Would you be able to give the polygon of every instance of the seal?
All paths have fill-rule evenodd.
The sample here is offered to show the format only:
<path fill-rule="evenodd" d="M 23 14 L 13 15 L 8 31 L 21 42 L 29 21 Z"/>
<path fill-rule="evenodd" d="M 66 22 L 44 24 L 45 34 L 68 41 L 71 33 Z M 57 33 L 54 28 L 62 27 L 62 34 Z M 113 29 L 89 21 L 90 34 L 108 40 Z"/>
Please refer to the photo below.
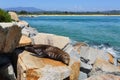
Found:
<path fill-rule="evenodd" d="M 69 54 L 65 52 L 57 47 L 56 47 L 49 45 L 44 45 L 41 44 L 37 45 L 28 45 L 24 47 L 25 50 L 31 52 L 40 56 L 41 57 L 49 58 L 60 61 L 66 64 L 67 65 L 69 65 L 70 59 L 70 58 Z"/>

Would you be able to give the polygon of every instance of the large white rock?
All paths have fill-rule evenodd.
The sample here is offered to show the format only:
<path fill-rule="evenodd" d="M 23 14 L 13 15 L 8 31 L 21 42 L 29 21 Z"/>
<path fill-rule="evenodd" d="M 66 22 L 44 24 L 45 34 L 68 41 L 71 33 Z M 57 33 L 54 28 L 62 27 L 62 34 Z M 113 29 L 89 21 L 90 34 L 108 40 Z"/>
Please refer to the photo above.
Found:
<path fill-rule="evenodd" d="M 15 21 L 19 21 L 18 15 L 14 12 L 8 12 L 11 17 L 11 19 Z"/>
<path fill-rule="evenodd" d="M 80 68 L 80 60 L 76 58 L 77 57 L 71 55 L 71 54 L 75 55 L 73 53 L 69 53 L 70 55 L 70 62 L 68 66 L 67 66 L 61 62 L 50 59 L 37 57 L 37 56 L 32 55 L 32 53 L 25 51 L 19 55 L 18 64 L 18 80 L 19 80 L 23 80 L 23 78 L 27 79 L 28 80 L 30 79 L 35 80 L 62 80 L 68 77 L 69 77 L 70 80 L 78 80 L 79 76 Z M 22 79 L 21 79 L 21 75 L 22 77 Z M 26 73 L 23 72 L 28 72 Z"/>
<path fill-rule="evenodd" d="M 61 62 L 46 58 L 40 58 L 32 55 L 32 53 L 25 51 L 19 55 L 18 62 L 18 70 L 17 68 L 18 72 L 18 80 L 24 80 L 22 79 L 29 80 L 63 80 L 65 78 L 69 77 L 71 72 L 71 69 L 67 66 Z"/>
<path fill-rule="evenodd" d="M 16 24 L 19 24 L 17 25 L 21 27 L 21 28 L 25 27 L 29 27 L 29 23 L 25 21 L 20 21 Z"/>
<path fill-rule="evenodd" d="M 107 53 L 105 51 L 97 49 L 98 48 L 94 48 L 87 46 L 81 46 L 80 51 L 80 57 L 82 57 L 87 60 L 89 60 L 88 63 L 89 64 L 93 64 L 98 57 L 108 61 L 109 57 Z"/>
<path fill-rule="evenodd" d="M 115 74 L 113 73 L 118 74 L 120 73 L 120 68 L 111 64 L 107 61 L 105 61 L 105 60 L 101 58 L 97 58 L 97 59 L 94 64 L 92 69 L 89 75 L 92 76 L 93 75 L 97 75 L 105 73 L 108 73 Z"/>
<path fill-rule="evenodd" d="M 13 23 L 0 23 L 0 52 L 3 53 L 1 52 L 6 53 L 10 53 L 15 49 L 19 42 L 21 35 L 21 28 L 16 25 L 13 25 Z"/>
<path fill-rule="evenodd" d="M 88 46 L 88 44 L 84 42 L 78 42 L 74 44 L 73 45 L 74 49 L 80 54 L 80 48 L 83 46 Z"/>
<path fill-rule="evenodd" d="M 72 73 L 70 77 L 70 80 L 78 80 L 80 74 L 79 70 L 80 72 L 80 65 L 81 67 L 80 61 L 80 57 L 78 53 L 71 44 L 67 44 L 65 48 L 63 50 L 69 54 L 71 59 L 69 67 L 70 66 L 72 69 Z"/>
<path fill-rule="evenodd" d="M 34 44 L 43 44 L 55 46 L 61 49 L 65 47 L 69 42 L 70 44 L 70 39 L 68 37 L 60 36 L 52 34 L 42 33 L 38 33 L 36 36 L 32 37 L 34 41 Z"/>
<path fill-rule="evenodd" d="M 91 70 L 92 69 L 92 65 L 87 64 L 81 61 L 81 66 L 79 67 L 82 67 L 86 69 Z"/>
<path fill-rule="evenodd" d="M 30 37 L 36 36 L 37 33 L 38 35 L 38 31 L 34 28 L 30 27 L 23 27 L 22 30 L 22 34 L 27 36 Z M 21 25 L 21 27 L 22 27 L 22 26 Z"/>
<path fill-rule="evenodd" d="M 80 73 L 79 80 L 82 80 L 87 79 L 87 74 L 80 71 Z"/>

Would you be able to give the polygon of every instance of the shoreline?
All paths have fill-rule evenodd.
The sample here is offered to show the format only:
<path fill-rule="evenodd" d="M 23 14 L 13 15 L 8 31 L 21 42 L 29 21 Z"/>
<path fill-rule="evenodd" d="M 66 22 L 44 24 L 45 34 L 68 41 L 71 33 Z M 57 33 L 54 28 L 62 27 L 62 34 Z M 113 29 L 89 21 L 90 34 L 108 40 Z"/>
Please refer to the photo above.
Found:
<path fill-rule="evenodd" d="M 25 14 L 27 15 L 18 15 L 18 17 L 33 17 L 46 16 L 120 16 L 120 15 L 106 15 L 102 14 L 98 15 L 100 14 L 87 15 L 74 15 L 76 14 L 70 15 L 60 15 L 58 14 L 46 15 L 41 14 L 43 15 L 32 14 L 34 15 L 29 15 Z"/>

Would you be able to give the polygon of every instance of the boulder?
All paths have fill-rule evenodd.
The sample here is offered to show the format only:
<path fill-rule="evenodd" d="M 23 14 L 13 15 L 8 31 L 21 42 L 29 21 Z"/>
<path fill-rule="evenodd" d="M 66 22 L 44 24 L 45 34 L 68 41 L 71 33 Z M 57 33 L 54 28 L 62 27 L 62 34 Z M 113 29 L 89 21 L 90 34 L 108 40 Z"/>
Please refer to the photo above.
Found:
<path fill-rule="evenodd" d="M 15 49 L 19 42 L 21 35 L 21 28 L 16 25 L 11 25 L 13 26 L 9 25 L 11 26 L 7 25 L 11 23 L 6 23 L 6 26 L 5 23 L 0 23 L 0 38 L 1 36 L 0 41 L 0 52 L 3 53 L 10 53 Z"/>
<path fill-rule="evenodd" d="M 14 12 L 8 12 L 11 17 L 11 19 L 15 21 L 19 21 L 19 19 L 16 13 Z"/>
<path fill-rule="evenodd" d="M 66 52 L 70 55 L 70 57 L 74 58 L 80 62 L 80 56 L 76 50 L 74 48 L 71 43 L 70 43 L 66 45 L 62 50 Z"/>
<path fill-rule="evenodd" d="M 39 80 L 37 79 L 42 80 L 62 80 L 69 77 L 70 80 L 78 80 L 80 73 L 79 75 L 80 71 L 80 61 L 79 59 L 75 57 L 74 52 L 71 51 L 69 54 L 70 56 L 70 62 L 68 66 L 67 66 L 61 62 L 60 61 L 56 61 L 51 59 L 43 58 L 41 58 L 32 54 L 32 53 L 25 51 L 22 52 L 22 54 L 20 50 L 20 54 L 18 57 L 18 70 L 17 68 L 18 72 L 18 80 L 23 80 L 23 78 L 23 76 L 25 80 L 26 78 L 28 79 L 37 78 L 32 80 Z M 30 73 L 25 73 L 25 72 L 29 72 Z M 66 48 L 65 50 L 67 51 Z M 19 52 L 19 51 L 15 51 L 18 52 Z M 20 79 L 21 77 L 22 79 Z"/>
<path fill-rule="evenodd" d="M 74 49 L 80 54 L 80 50 L 81 46 L 87 46 L 89 45 L 83 42 L 78 42 L 74 44 L 73 45 Z"/>
<path fill-rule="evenodd" d="M 92 65 L 87 64 L 81 61 L 80 71 L 81 71 L 87 74 L 92 70 Z"/>
<path fill-rule="evenodd" d="M 18 26 L 22 27 L 20 28 L 28 27 L 29 27 L 29 26 L 28 22 L 24 21 L 20 21 L 16 24 L 18 24 Z"/>
<path fill-rule="evenodd" d="M 96 60 L 90 73 L 89 76 L 102 74 L 105 73 L 109 73 L 113 74 L 120 75 L 120 68 L 111 64 L 107 61 L 106 61 L 101 58 L 97 58 L 97 60 Z"/>
<path fill-rule="evenodd" d="M 0 76 L 4 78 L 2 79 L 0 77 L 0 80 L 12 80 L 16 80 L 16 77 L 14 73 L 13 67 L 11 63 L 5 65 L 4 63 L 4 67 L 1 68 L 1 65 L 0 68 Z"/>
<path fill-rule="evenodd" d="M 78 66 L 80 66 L 79 62 L 78 62 L 74 59 L 70 59 L 70 63 L 69 66 L 66 65 L 59 61 L 56 61 L 52 59 L 45 58 L 41 58 L 37 56 L 33 55 L 34 54 L 26 51 L 23 51 L 20 55 L 19 53 L 18 60 L 18 67 L 17 65 L 18 79 L 16 80 L 25 80 L 23 79 L 30 80 L 62 80 L 68 77 L 71 79 L 69 80 L 78 80 L 79 73 L 78 75 L 79 70 Z"/>
<path fill-rule="evenodd" d="M 114 64 L 114 59 L 113 54 L 112 56 L 109 52 L 108 54 L 109 58 L 109 62 L 113 64 Z"/>
<path fill-rule="evenodd" d="M 69 66 L 71 70 L 70 79 L 71 80 L 78 80 L 80 73 L 80 61 L 76 59 L 71 57 L 70 59 L 70 63 Z"/>
<path fill-rule="evenodd" d="M 0 22 L 0 26 L 3 26 L 4 28 L 9 26 L 18 25 L 14 22 L 9 22 L 5 23 L 7 22 L 2 22 L 1 24 Z"/>
<path fill-rule="evenodd" d="M 11 62 L 11 55 L 10 57 L 11 53 L 10 55 L 6 54 L 0 54 L 0 80 L 16 80 L 16 79 L 13 69 Z"/>
<path fill-rule="evenodd" d="M 83 80 L 87 79 L 87 74 L 83 72 L 80 71 L 80 75 L 78 80 Z"/>
<path fill-rule="evenodd" d="M 70 44 L 70 39 L 68 37 L 60 36 L 52 34 L 42 33 L 38 33 L 36 36 L 32 37 L 34 42 L 34 44 L 43 44 L 55 46 L 61 49 L 65 47 L 69 42 Z"/>
<path fill-rule="evenodd" d="M 87 46 L 81 46 L 80 51 L 80 57 L 82 58 L 86 61 L 88 61 L 85 63 L 89 64 L 93 64 L 97 58 L 101 58 L 108 61 L 108 55 L 105 51 L 97 49 L 98 48 L 94 48 Z"/>
<path fill-rule="evenodd" d="M 68 44 L 64 47 L 63 51 L 67 52 L 70 56 L 71 59 L 69 67 L 70 66 L 72 68 L 72 72 L 70 78 L 70 80 L 78 80 L 80 73 L 80 62 L 79 58 L 80 58 L 79 54 L 77 52 L 70 43 Z M 73 62 L 73 60 L 74 60 L 74 61 Z"/>
<path fill-rule="evenodd" d="M 90 77 L 84 80 L 120 80 L 120 76 L 116 76 L 111 74 L 102 74 L 100 75 L 95 75 Z"/>
<path fill-rule="evenodd" d="M 32 44 L 32 40 L 28 37 L 24 35 L 23 34 L 19 42 L 19 44 L 18 46 L 23 46 Z"/>
<path fill-rule="evenodd" d="M 27 36 L 30 37 L 36 36 L 38 33 L 38 32 L 35 28 L 29 27 L 23 27 L 22 30 L 22 34 Z M 22 26 L 21 25 L 21 27 L 22 27 Z"/>

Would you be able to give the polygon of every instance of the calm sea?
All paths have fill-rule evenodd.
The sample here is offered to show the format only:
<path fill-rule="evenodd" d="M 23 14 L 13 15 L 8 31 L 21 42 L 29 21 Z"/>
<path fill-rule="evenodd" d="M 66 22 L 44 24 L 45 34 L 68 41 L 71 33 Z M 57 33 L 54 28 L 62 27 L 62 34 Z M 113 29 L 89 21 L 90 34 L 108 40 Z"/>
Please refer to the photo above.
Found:
<path fill-rule="evenodd" d="M 92 46 L 96 46 L 103 49 L 106 48 L 109 50 L 114 49 L 115 51 L 119 51 L 116 53 L 119 53 L 120 51 L 120 16 L 42 16 L 38 17 L 20 17 L 21 20 L 25 20 L 25 21 L 29 22 L 30 26 L 34 27 L 35 28 L 40 32 L 50 33 L 60 35 L 67 36 L 71 38 L 73 40 L 81 42 L 81 41 L 86 42 Z"/>

